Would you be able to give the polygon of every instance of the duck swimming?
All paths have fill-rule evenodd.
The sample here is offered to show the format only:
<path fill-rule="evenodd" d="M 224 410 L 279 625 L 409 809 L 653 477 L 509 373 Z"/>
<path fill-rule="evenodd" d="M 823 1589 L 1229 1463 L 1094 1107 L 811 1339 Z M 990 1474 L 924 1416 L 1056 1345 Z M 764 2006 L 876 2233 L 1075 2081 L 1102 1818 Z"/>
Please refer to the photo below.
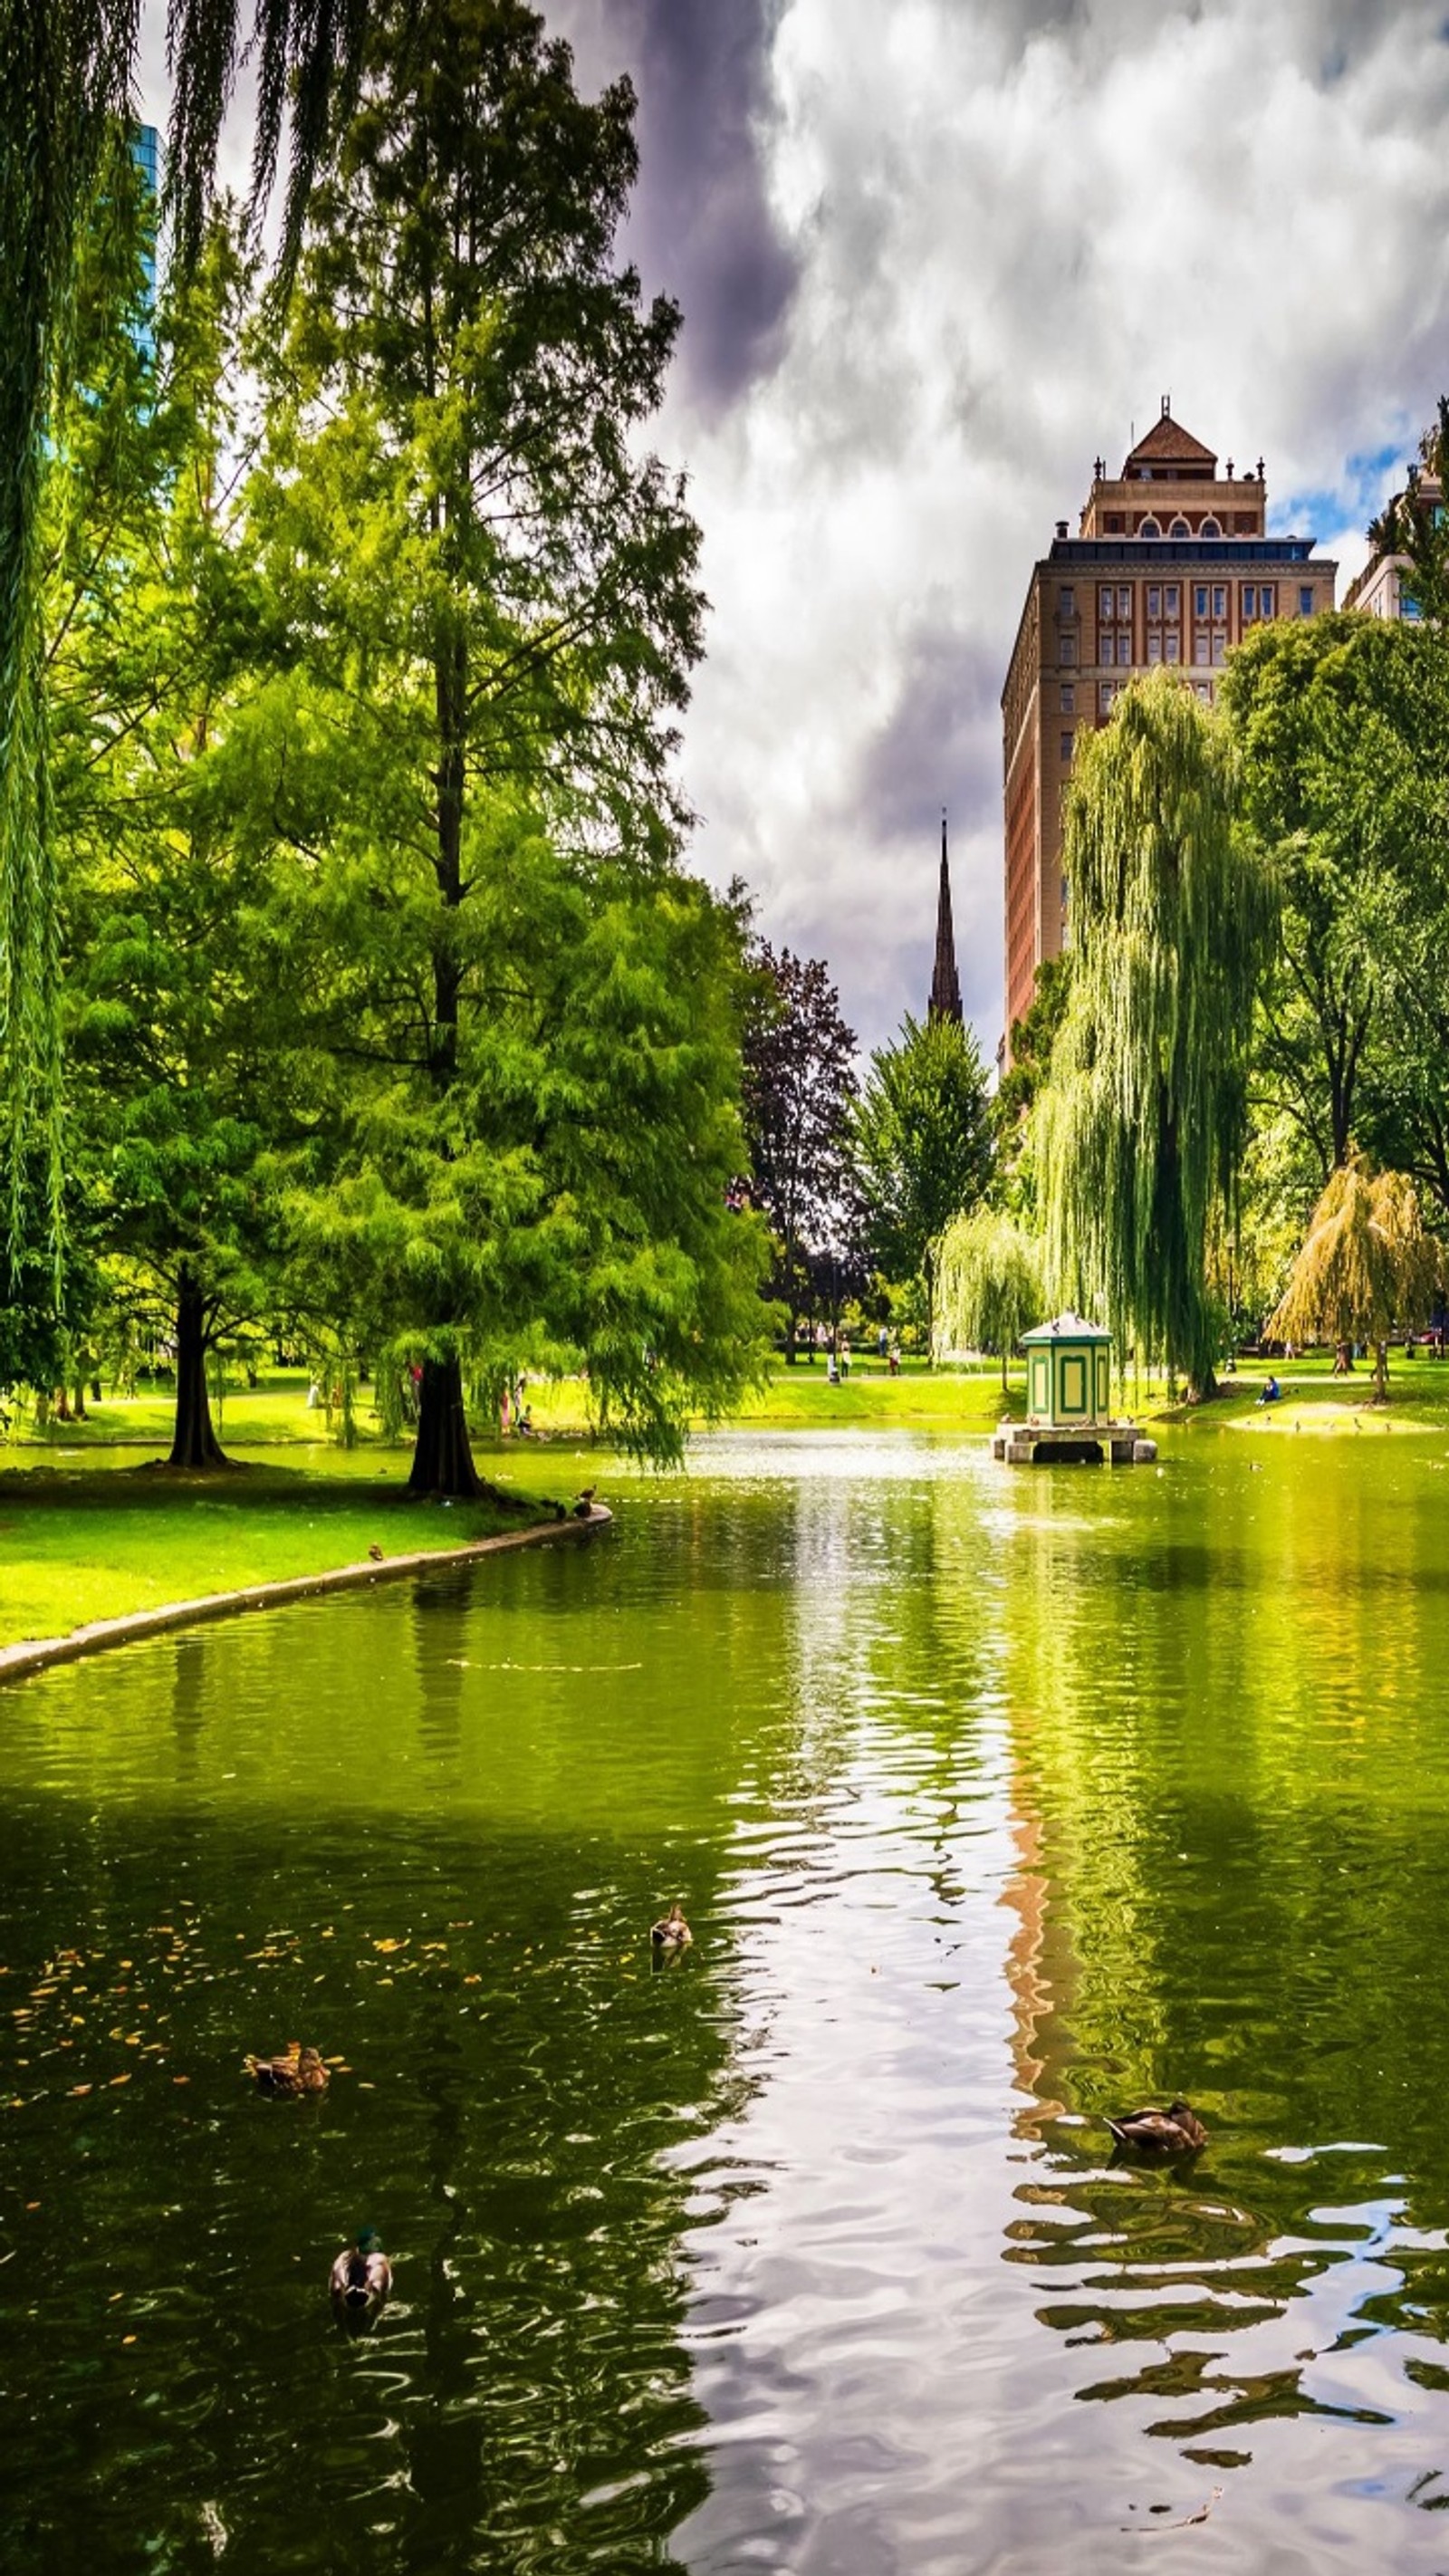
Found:
<path fill-rule="evenodd" d="M 668 1913 L 651 1927 L 651 1942 L 656 1950 L 667 1952 L 680 1950 L 692 1944 L 692 1933 L 679 1904 L 676 1900 Z"/>
<path fill-rule="evenodd" d="M 268 2058 L 248 2055 L 244 2064 L 261 2091 L 280 2096 L 294 2096 L 325 2091 L 330 2081 L 330 2073 L 317 2050 L 292 2041 L 284 2053 Z"/>
<path fill-rule="evenodd" d="M 334 2306 L 351 2322 L 362 2323 L 376 2315 L 390 2294 L 392 2283 L 391 2267 L 375 2227 L 368 2226 L 360 2230 L 353 2247 L 339 2252 L 332 2266 L 329 2287 Z"/>
<path fill-rule="evenodd" d="M 1107 2124 L 1118 2144 L 1141 2153 L 1168 2154 L 1195 2152 L 1206 2143 L 1208 2133 L 1188 2104 L 1180 2098 L 1175 2098 L 1166 2111 L 1159 2108 L 1145 2107 L 1116 2119 L 1108 2117 Z"/>

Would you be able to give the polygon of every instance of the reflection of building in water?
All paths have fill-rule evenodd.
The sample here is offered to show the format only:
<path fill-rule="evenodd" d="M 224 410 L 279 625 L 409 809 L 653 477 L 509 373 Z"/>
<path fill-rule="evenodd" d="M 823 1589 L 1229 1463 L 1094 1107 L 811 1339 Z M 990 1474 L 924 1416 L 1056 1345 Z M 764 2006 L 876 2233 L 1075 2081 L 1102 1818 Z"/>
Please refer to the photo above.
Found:
<path fill-rule="evenodd" d="M 1012 2122 L 1017 2135 L 1034 2135 L 1039 2119 L 1056 2116 L 1066 2107 L 1047 2072 L 1057 1994 L 1070 1992 L 1071 1962 L 1065 1943 L 1054 1939 L 1049 1906 L 1049 1882 L 1041 1865 L 1041 1819 L 1022 1801 L 1020 1781 L 1012 1785 L 1012 1836 L 1018 1867 L 1003 1888 L 1000 1903 L 1017 1917 L 1006 1954 L 1006 1974 L 1013 2000 L 1012 2052 L 1018 2088 L 1028 2098 Z"/>

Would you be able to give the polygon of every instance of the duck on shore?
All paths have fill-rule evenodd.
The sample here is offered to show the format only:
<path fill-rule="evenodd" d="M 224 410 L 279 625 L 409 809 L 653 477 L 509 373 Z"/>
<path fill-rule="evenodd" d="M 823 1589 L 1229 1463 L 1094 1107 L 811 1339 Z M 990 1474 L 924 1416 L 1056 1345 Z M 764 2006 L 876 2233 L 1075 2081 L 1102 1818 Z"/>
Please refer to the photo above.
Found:
<path fill-rule="evenodd" d="M 1160 2155 L 1196 2152 L 1206 2143 L 1208 2132 L 1188 2104 L 1176 2097 L 1166 2110 L 1147 2106 L 1116 2119 L 1108 2117 L 1107 2124 L 1118 2144 L 1141 2153 Z"/>
<path fill-rule="evenodd" d="M 332 2265 L 329 2286 L 335 2308 L 351 2323 L 362 2323 L 376 2315 L 390 2294 L 392 2283 L 391 2267 L 376 2228 L 368 2225 L 360 2230 L 353 2246 L 340 2252 Z"/>
<path fill-rule="evenodd" d="M 326 2090 L 330 2080 L 330 2071 L 315 2048 L 292 2041 L 284 2053 L 265 2058 L 249 2054 L 245 2060 L 246 2070 L 254 2079 L 260 2091 L 279 2096 L 318 2094 Z"/>
<path fill-rule="evenodd" d="M 655 1922 L 651 1929 L 651 1942 L 656 1951 L 667 1953 L 680 1951 L 692 1943 L 692 1933 L 677 1900 L 667 1915 Z"/>

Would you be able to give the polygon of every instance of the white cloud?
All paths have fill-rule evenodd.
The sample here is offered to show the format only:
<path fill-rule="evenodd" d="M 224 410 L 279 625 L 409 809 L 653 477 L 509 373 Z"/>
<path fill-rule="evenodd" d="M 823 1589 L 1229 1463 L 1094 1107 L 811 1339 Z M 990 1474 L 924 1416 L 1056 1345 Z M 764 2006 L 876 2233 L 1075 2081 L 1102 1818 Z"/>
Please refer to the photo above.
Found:
<path fill-rule="evenodd" d="M 1074 524 L 1099 449 L 1113 467 L 1169 389 L 1177 417 L 1240 465 L 1265 453 L 1275 522 L 1327 539 L 1356 528 L 1390 476 L 1350 464 L 1405 450 L 1449 375 L 1449 53 L 1435 8 L 1361 9 L 1324 0 L 1163 10 L 1142 0 L 1034 13 L 940 0 L 790 0 L 775 28 L 760 149 L 768 195 L 799 272 L 777 365 L 712 418 L 682 391 L 660 431 L 666 453 L 687 453 L 716 614 L 687 732 L 686 777 L 704 819 L 698 852 L 712 874 L 749 876 L 771 935 L 829 957 L 848 1012 L 871 1040 L 924 1000 L 932 940 L 937 814 L 949 803 L 963 989 L 984 1041 L 995 1043 L 1001 1012 L 999 693 L 1031 565 L 1061 516 Z"/>

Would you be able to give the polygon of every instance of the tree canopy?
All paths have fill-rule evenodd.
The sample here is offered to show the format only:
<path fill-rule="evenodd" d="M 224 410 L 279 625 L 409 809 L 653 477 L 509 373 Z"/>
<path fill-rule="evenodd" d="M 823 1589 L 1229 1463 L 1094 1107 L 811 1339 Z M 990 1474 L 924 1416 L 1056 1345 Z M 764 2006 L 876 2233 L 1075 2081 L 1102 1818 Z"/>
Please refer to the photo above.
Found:
<path fill-rule="evenodd" d="M 834 1286 L 858 1270 L 859 1214 L 848 1151 L 849 1123 L 855 1095 L 855 1035 L 846 1025 L 824 960 L 808 960 L 757 939 L 750 948 L 751 986 L 744 1041 L 744 1101 L 751 1192 L 769 1222 L 777 1249 L 769 1287 L 786 1312 L 786 1357 L 794 1361 L 799 1317 L 814 1301 L 813 1288 L 822 1276 Z"/>
<path fill-rule="evenodd" d="M 952 1218 L 975 1203 L 985 1190 L 991 1166 L 992 1138 L 985 1069 L 972 1031 L 952 1018 L 934 1015 L 921 1024 L 906 1014 L 898 1040 L 873 1052 L 851 1125 L 851 1149 L 866 1215 L 867 1238 L 878 1267 L 892 1283 L 918 1281 L 924 1297 L 927 1348 L 933 1345 L 937 1241 Z"/>
<path fill-rule="evenodd" d="M 140 0 L 0 0 L 0 88 L 7 122 L 0 157 L 0 273 L 5 277 L 9 328 L 0 385 L 0 1107 L 12 1264 L 38 1165 L 57 1241 L 62 1178 L 58 859 L 51 770 L 44 512 L 49 481 L 65 455 L 57 421 L 84 378 L 77 331 L 77 285 L 87 236 L 128 152 Z M 290 0 L 257 0 L 247 19 L 240 0 L 173 0 L 168 24 L 175 102 L 167 190 L 181 275 L 200 258 L 221 124 L 244 34 L 255 42 L 258 81 L 254 203 L 259 207 L 272 183 L 287 105 L 291 155 L 282 268 L 287 272 L 335 105 L 352 91 L 370 11 L 358 0 L 296 8 Z"/>
<path fill-rule="evenodd" d="M 1389 1170 L 1374 1174 L 1361 1156 L 1334 1170 L 1317 1204 L 1282 1297 L 1265 1329 L 1269 1337 L 1300 1342 L 1323 1337 L 1342 1342 L 1372 1341 L 1376 1356 L 1376 1393 L 1382 1401 L 1387 1391 L 1387 1346 L 1394 1329 L 1412 1329 L 1425 1323 L 1442 1278 L 1442 1252 L 1424 1228 L 1416 1190 L 1406 1175 Z"/>
<path fill-rule="evenodd" d="M 1061 1294 L 1134 1336 L 1145 1358 L 1163 1357 L 1201 1393 L 1212 1389 L 1219 1332 L 1207 1286 L 1207 1242 L 1215 1209 L 1231 1206 L 1247 1127 L 1247 1078 L 1256 991 L 1271 934 L 1274 902 L 1265 869 L 1238 832 L 1236 765 L 1227 731 L 1181 676 L 1164 671 L 1126 689 L 1109 726 L 1084 740 L 1068 804 L 1064 851 L 1075 933 L 1072 987 L 1038 1116 L 1049 1267 Z"/>
<path fill-rule="evenodd" d="M 955 1218 L 941 1237 L 937 1266 L 936 1339 L 941 1351 L 968 1350 L 994 1352 L 1000 1356 L 1003 1390 L 1007 1387 L 1009 1360 L 1023 1334 L 1044 1317 L 1045 1304 L 1040 1241 L 1003 1209 L 984 1204 Z"/>

